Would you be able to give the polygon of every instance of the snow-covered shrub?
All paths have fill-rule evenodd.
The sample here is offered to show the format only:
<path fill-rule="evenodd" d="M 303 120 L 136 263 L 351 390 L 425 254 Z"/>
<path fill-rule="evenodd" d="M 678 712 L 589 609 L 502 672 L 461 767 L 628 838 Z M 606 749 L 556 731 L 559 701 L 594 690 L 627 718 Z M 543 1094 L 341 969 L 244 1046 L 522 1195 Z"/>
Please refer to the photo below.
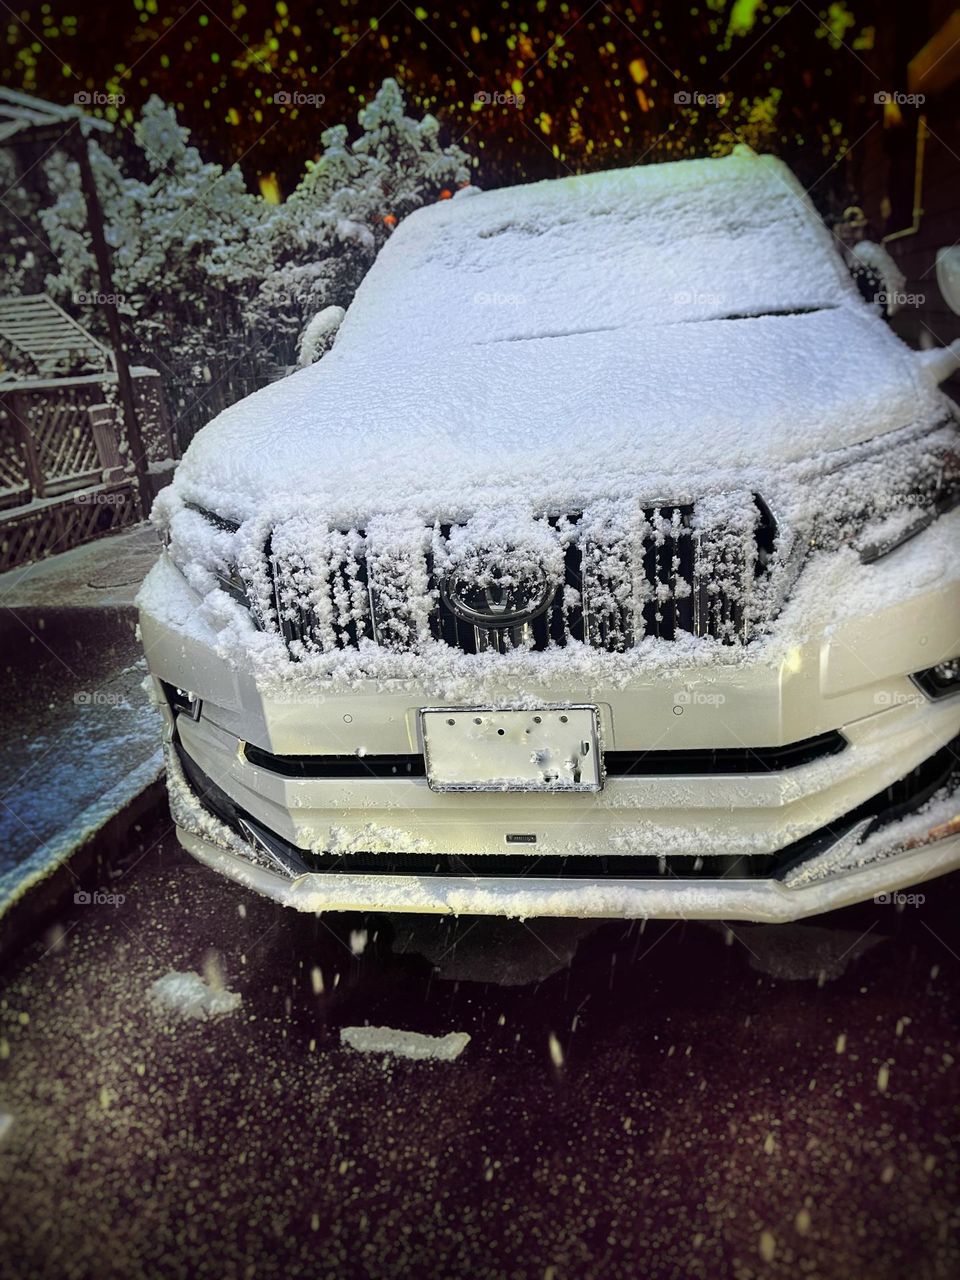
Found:
<path fill-rule="evenodd" d="M 0 234 L 0 279 L 4 296 L 42 292 L 44 273 L 49 260 L 42 242 L 34 233 L 35 199 L 31 197 L 20 171 L 23 166 L 17 163 L 11 150 L 0 147 Z"/>
<path fill-rule="evenodd" d="M 247 191 L 240 171 L 204 161 L 177 120 L 174 110 L 151 96 L 133 133 L 140 154 L 133 159 L 147 178 L 130 177 L 97 143 L 90 143 L 91 160 L 108 230 L 115 288 L 129 352 L 165 375 L 165 389 L 174 421 L 184 419 L 190 434 L 206 417 L 266 380 L 265 363 L 257 358 L 244 324 L 243 305 L 269 264 L 250 253 L 253 230 L 265 217 L 266 202 Z M 59 302 L 102 337 L 106 331 L 103 307 L 82 300 L 99 294 L 100 287 L 86 228 L 86 213 L 76 164 L 70 163 L 59 177 L 59 198 L 40 218 L 58 259 L 59 270 L 47 278 L 47 288 Z"/>

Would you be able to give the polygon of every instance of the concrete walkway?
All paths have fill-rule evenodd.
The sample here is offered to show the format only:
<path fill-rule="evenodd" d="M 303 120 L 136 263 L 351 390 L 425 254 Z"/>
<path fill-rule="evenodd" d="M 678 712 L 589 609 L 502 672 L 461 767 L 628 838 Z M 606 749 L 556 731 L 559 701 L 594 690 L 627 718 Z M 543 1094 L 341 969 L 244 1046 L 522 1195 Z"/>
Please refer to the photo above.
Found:
<path fill-rule="evenodd" d="M 135 593 L 160 550 L 154 529 L 145 524 L 0 576 L 0 696 L 4 710 L 4 732 L 0 749 L 0 914 L 35 881 L 45 878 L 81 844 L 160 775 L 160 721 L 141 686 L 147 670 L 136 637 Z"/>
<path fill-rule="evenodd" d="M 133 608 L 133 601 L 143 579 L 159 554 L 160 546 L 155 529 L 147 521 L 130 528 L 104 537 L 58 555 L 0 574 L 0 602 L 5 608 L 20 611 L 35 609 L 47 610 L 52 607 L 75 608 Z"/>

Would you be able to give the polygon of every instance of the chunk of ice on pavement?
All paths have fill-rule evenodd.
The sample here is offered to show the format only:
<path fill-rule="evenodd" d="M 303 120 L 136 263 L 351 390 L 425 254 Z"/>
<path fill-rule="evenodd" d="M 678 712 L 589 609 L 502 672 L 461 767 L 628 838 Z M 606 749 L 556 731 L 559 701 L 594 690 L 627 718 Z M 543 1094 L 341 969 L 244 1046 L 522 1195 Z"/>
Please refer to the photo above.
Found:
<path fill-rule="evenodd" d="M 442 1036 L 432 1036 L 416 1032 L 393 1029 L 388 1027 L 343 1027 L 341 1031 L 341 1042 L 360 1052 L 373 1053 L 387 1053 L 413 1059 L 434 1059 L 440 1061 L 453 1061 L 461 1054 L 471 1038 L 467 1032 L 452 1032 Z"/>
<path fill-rule="evenodd" d="M 151 985 L 150 997 L 155 1004 L 189 1019 L 205 1019 L 233 1012 L 240 1007 L 242 996 L 222 988 L 208 985 L 200 975 L 193 971 L 183 973 L 172 971 Z"/>

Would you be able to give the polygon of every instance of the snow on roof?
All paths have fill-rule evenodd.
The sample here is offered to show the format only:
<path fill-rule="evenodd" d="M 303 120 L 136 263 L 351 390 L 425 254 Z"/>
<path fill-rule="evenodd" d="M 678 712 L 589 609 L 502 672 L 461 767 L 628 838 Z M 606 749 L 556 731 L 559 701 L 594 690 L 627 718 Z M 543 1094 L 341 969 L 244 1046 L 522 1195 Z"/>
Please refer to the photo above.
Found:
<path fill-rule="evenodd" d="M 85 114 L 76 107 L 57 104 L 5 88 L 0 88 L 0 144 L 12 139 L 23 141 L 32 135 L 41 136 L 53 129 L 62 132 L 65 125 L 75 120 L 79 122 L 84 135 L 92 131 L 112 132 L 112 125 L 105 121 Z"/>
<path fill-rule="evenodd" d="M 40 376 L 79 365 L 94 365 L 100 368 L 110 367 L 113 354 L 83 326 L 66 312 L 46 294 L 0 297 L 0 339 L 16 349 L 21 358 L 36 368 Z"/>
<path fill-rule="evenodd" d="M 578 501 L 586 488 L 641 492 L 657 477 L 692 487 L 702 469 L 777 466 L 945 416 L 944 400 L 919 373 L 915 356 L 863 302 L 802 190 L 781 161 L 740 149 L 725 158 L 646 166 L 461 196 L 410 215 L 388 243 L 358 291 L 334 347 L 320 362 L 233 405 L 195 438 L 178 471 L 180 495 L 243 518 L 271 498 L 312 496 L 338 521 L 396 508 L 454 515 L 514 491 L 555 504 Z"/>

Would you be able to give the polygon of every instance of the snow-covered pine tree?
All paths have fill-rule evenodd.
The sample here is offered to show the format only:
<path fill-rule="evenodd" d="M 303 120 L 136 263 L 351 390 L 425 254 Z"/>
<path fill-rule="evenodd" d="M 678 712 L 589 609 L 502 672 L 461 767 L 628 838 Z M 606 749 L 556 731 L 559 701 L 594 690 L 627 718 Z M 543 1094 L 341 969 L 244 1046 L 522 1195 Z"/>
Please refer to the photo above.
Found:
<path fill-rule="evenodd" d="M 131 356 L 157 367 L 165 376 L 165 390 L 174 420 L 183 420 L 182 440 L 219 409 L 266 380 L 264 371 L 245 354 L 243 304 L 258 285 L 258 264 L 250 254 L 251 233 L 264 216 L 264 202 L 247 191 L 240 170 L 203 161 L 171 109 L 155 96 L 148 100 L 133 133 L 147 181 L 125 175 L 119 163 L 96 143 L 90 143 L 91 159 L 108 229 L 114 280 Z M 86 229 L 86 214 L 75 163 L 64 166 L 57 202 L 40 216 L 59 267 L 47 280 L 48 291 L 96 332 L 104 332 L 103 308 L 80 300 L 98 294 L 99 286 Z"/>
<path fill-rule="evenodd" d="M 441 147 L 437 121 L 428 114 L 421 122 L 405 115 L 403 97 L 395 81 L 388 80 L 359 114 L 360 134 L 353 143 L 342 124 L 321 134 L 323 152 L 285 203 L 275 206 L 248 191 L 240 171 L 203 160 L 170 106 L 151 96 L 134 131 L 140 178 L 126 175 L 120 162 L 91 141 L 91 155 L 113 254 L 113 272 L 132 357 L 155 365 L 165 376 L 165 389 L 182 444 L 215 413 L 296 362 L 301 333 L 308 321 L 326 306 L 347 307 L 377 250 L 403 215 L 468 181 L 468 158 L 457 146 Z M 40 217 L 58 264 L 45 283 L 51 294 L 96 332 L 104 332 L 103 310 L 77 301 L 99 291 L 76 164 L 52 164 L 48 177 L 58 198 Z"/>

